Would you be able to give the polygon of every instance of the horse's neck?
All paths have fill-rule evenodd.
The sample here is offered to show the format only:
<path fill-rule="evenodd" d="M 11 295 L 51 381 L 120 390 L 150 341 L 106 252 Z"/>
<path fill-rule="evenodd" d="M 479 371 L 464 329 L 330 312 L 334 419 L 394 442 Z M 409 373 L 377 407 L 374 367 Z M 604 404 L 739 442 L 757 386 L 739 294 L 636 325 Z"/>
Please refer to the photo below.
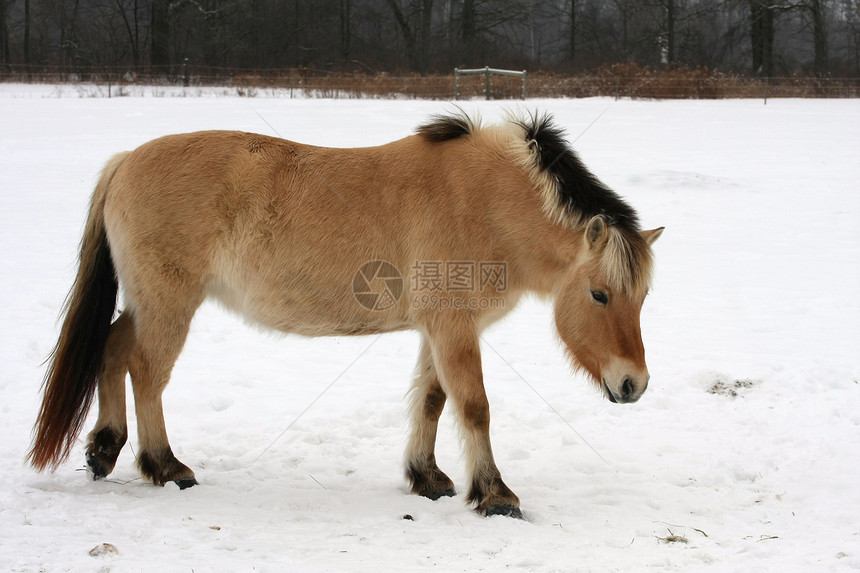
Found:
<path fill-rule="evenodd" d="M 531 225 L 518 230 L 518 236 L 514 241 L 511 259 L 524 289 L 542 296 L 551 296 L 572 266 L 577 264 L 582 251 L 583 238 L 581 230 L 574 230 L 561 224 L 552 222 L 542 215 L 538 218 L 534 218 Z"/>

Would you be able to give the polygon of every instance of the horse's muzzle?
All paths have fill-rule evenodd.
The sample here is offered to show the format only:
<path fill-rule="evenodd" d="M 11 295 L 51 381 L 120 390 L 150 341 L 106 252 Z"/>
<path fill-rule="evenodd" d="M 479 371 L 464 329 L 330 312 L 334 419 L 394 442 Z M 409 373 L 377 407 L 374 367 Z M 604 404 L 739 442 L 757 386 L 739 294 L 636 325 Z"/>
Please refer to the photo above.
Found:
<path fill-rule="evenodd" d="M 617 393 L 612 391 L 608 385 L 605 379 L 602 380 L 603 384 L 603 389 L 606 396 L 612 403 L 620 403 L 618 404 L 632 403 L 636 402 L 641 396 L 642 392 L 636 392 L 634 381 L 628 377 L 623 380 Z"/>

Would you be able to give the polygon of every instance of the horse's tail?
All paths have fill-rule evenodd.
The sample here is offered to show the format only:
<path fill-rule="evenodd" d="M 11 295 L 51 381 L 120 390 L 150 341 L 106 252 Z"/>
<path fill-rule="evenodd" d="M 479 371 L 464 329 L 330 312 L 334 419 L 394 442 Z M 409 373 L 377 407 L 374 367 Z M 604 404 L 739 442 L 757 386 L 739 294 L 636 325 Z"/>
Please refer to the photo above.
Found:
<path fill-rule="evenodd" d="M 34 431 L 35 437 L 27 458 L 36 470 L 54 469 L 67 459 L 88 413 L 101 369 L 103 355 L 116 305 L 118 284 L 107 238 L 104 221 L 104 205 L 111 179 L 127 154 L 117 154 L 107 163 L 94 190 L 87 222 L 80 247 L 80 262 L 77 276 L 67 298 L 62 312 L 65 316 L 57 344 L 49 358 L 49 365 L 43 385 L 44 396 Z"/>

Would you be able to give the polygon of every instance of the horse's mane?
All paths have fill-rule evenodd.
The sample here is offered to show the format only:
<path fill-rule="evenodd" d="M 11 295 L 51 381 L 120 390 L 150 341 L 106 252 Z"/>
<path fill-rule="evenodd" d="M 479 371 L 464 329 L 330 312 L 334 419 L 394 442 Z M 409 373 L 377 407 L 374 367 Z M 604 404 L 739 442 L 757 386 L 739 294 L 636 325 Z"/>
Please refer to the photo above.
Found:
<path fill-rule="evenodd" d="M 459 114 L 445 115 L 438 114 L 431 116 L 430 121 L 421 125 L 417 128 L 417 132 L 426 139 L 436 142 L 442 142 L 457 138 L 474 133 L 480 129 L 480 121 L 474 122 L 465 112 Z"/>
<path fill-rule="evenodd" d="M 564 130 L 557 125 L 549 114 L 526 114 L 520 117 L 509 114 L 505 125 L 484 128 L 479 119 L 473 120 L 463 111 L 449 115 L 437 115 L 418 127 L 417 133 L 432 142 L 442 142 L 493 130 L 507 139 L 516 159 L 528 173 L 542 199 L 544 214 L 552 221 L 576 230 L 582 230 L 594 216 L 601 215 L 609 228 L 609 238 L 601 263 L 611 287 L 646 293 L 650 284 L 652 264 L 651 249 L 639 233 L 640 229 L 637 213 L 632 207 L 588 170 L 566 140 Z"/>

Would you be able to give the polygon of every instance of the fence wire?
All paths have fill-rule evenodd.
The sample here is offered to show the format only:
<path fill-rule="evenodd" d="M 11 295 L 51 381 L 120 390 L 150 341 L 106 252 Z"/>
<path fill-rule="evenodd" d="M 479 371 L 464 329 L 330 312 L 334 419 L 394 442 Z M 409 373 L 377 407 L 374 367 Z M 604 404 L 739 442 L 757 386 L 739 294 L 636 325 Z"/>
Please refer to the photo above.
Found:
<path fill-rule="evenodd" d="M 267 94 L 285 97 L 361 99 L 367 98 L 430 99 L 450 100 L 455 98 L 455 78 L 453 73 L 446 75 L 392 75 L 383 73 L 374 75 L 330 73 L 304 68 L 253 70 L 181 66 L 167 69 L 134 68 L 90 68 L 86 69 L 9 66 L 0 66 L 0 82 L 58 84 L 94 86 L 93 96 L 113 97 L 136 94 L 135 88 L 150 88 L 154 93 L 169 88 L 187 88 L 222 87 L 236 94 L 250 97 Z M 527 91 L 529 98 L 561 98 L 606 97 L 641 99 L 804 98 L 856 98 L 860 93 L 860 78 L 775 77 L 764 78 L 704 73 L 698 70 L 677 70 L 663 73 L 644 70 L 636 75 L 619 75 L 608 72 L 574 75 L 566 75 L 538 72 L 528 74 Z M 492 77 L 490 99 L 519 99 L 523 96 L 520 77 Z M 460 77 L 460 99 L 483 99 L 487 95 L 483 77 Z"/>

